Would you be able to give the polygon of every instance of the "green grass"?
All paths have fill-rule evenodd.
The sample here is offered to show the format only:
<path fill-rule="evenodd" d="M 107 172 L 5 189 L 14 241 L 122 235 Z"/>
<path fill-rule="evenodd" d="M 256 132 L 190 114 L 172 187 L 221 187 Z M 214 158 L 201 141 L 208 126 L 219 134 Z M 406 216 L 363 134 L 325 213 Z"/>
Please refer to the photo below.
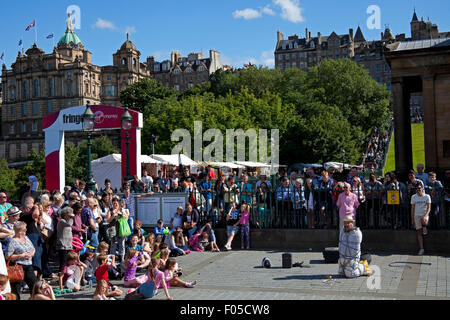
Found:
<path fill-rule="evenodd" d="M 413 163 L 414 169 L 416 169 L 417 164 L 421 163 L 425 164 L 425 170 L 426 168 L 425 157 L 424 134 L 424 124 L 411 124 L 412 136 L 412 141 Z M 395 171 L 395 139 L 393 135 L 389 150 L 386 165 L 385 172 Z"/>

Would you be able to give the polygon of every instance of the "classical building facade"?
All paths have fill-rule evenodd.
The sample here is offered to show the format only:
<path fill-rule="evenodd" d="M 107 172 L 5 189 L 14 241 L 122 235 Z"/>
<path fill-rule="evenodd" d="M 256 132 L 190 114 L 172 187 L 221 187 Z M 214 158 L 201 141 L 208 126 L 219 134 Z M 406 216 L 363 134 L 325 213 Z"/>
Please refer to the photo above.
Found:
<path fill-rule="evenodd" d="M 444 38 L 450 36 L 450 32 L 439 32 L 437 25 L 429 21 L 419 20 L 415 11 L 410 25 L 411 29 L 411 37 L 407 38 L 405 34 L 401 34 L 394 36 L 388 26 L 381 34 L 380 40 L 372 41 L 367 41 L 364 36 L 360 27 L 358 27 L 355 34 L 353 29 L 349 29 L 348 34 L 339 35 L 333 32 L 328 36 L 323 36 L 319 31 L 316 37 L 311 37 L 311 33 L 307 28 L 305 38 L 300 38 L 296 35 L 289 36 L 288 39 L 284 39 L 284 35 L 279 30 L 277 33 L 277 42 L 275 52 L 275 67 L 283 71 L 289 68 L 299 68 L 305 71 L 314 66 L 321 63 L 325 59 L 335 59 L 348 58 L 353 60 L 364 67 L 369 73 L 372 78 L 378 82 L 386 85 L 389 90 L 391 90 L 391 71 L 384 55 L 384 50 L 386 46 L 397 41 L 411 41 L 427 39 Z"/>
<path fill-rule="evenodd" d="M 209 80 L 210 75 L 221 67 L 219 51 L 210 50 L 210 58 L 204 58 L 201 53 L 191 54 L 187 57 L 183 57 L 177 52 L 172 53 L 171 61 L 156 62 L 152 56 L 141 62 L 141 53 L 129 39 L 128 34 L 126 40 L 113 56 L 113 64 L 108 66 L 97 66 L 92 63 L 92 53 L 85 48 L 81 40 L 75 32 L 69 16 L 66 25 L 66 31 L 52 52 L 48 53 L 34 45 L 24 53 L 20 51 L 10 70 L 4 64 L 2 68 L 0 92 L 1 120 L 0 157 L 5 158 L 11 164 L 19 164 L 25 160 L 32 149 L 40 153 L 44 147 L 44 134 L 42 130 L 42 119 L 47 115 L 68 107 L 84 105 L 89 101 L 93 105 L 98 104 L 120 106 L 119 93 L 130 85 L 144 78 L 153 78 L 172 88 L 183 91 L 195 85 Z M 76 143 L 84 138 L 78 133 L 67 133 L 67 140 Z M 111 140 L 120 139 L 112 133 Z"/>
<path fill-rule="evenodd" d="M 151 72 L 153 78 L 167 86 L 175 89 L 181 92 L 198 84 L 202 84 L 208 81 L 211 75 L 216 71 L 223 68 L 220 59 L 220 53 L 215 50 L 209 50 L 209 58 L 204 58 L 203 53 L 191 53 L 186 57 L 182 57 L 179 52 L 171 52 L 171 60 L 165 60 L 161 62 L 155 61 L 154 57 L 149 57 L 147 60 L 147 65 Z"/>
<path fill-rule="evenodd" d="M 92 54 L 84 48 L 83 43 L 72 29 L 67 28 L 52 53 L 46 53 L 35 45 L 28 49 L 24 54 L 20 52 L 9 70 L 3 64 L 2 71 L 2 92 L 0 157 L 5 158 L 11 163 L 24 161 L 32 149 L 39 152 L 44 148 L 44 134 L 42 130 L 42 119 L 49 114 L 68 107 L 84 105 L 89 101 L 93 104 L 119 105 L 119 91 L 134 82 L 145 77 L 149 78 L 150 74 L 145 65 L 140 63 L 140 53 L 128 38 L 118 51 L 113 56 L 113 66 L 99 66 L 92 64 Z M 69 141 L 78 142 L 82 137 L 75 133 L 66 135 Z"/>

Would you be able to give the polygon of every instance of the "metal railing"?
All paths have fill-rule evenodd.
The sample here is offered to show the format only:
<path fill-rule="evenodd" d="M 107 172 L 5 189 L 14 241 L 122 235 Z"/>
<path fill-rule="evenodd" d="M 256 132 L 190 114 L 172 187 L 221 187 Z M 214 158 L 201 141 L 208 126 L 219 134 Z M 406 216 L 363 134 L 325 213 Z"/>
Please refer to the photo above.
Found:
<path fill-rule="evenodd" d="M 336 204 L 339 194 L 344 191 L 335 186 L 331 189 L 318 187 L 308 190 L 289 187 L 285 189 L 276 188 L 272 190 L 263 190 L 259 189 L 248 192 L 241 192 L 237 186 L 228 191 L 220 192 L 204 192 L 197 190 L 188 194 L 188 200 L 199 213 L 201 224 L 212 218 L 215 227 L 224 227 L 226 223 L 226 216 L 230 209 L 232 201 L 239 205 L 246 202 L 249 206 L 251 227 L 263 229 L 273 228 L 286 229 L 339 229 L 339 209 Z M 416 189 L 401 185 L 397 187 L 382 187 L 372 190 L 351 190 L 358 195 L 360 205 L 356 212 L 356 225 L 362 229 L 382 229 L 405 230 L 413 228 L 411 217 L 411 198 Z M 450 201 L 444 200 L 445 190 L 437 190 L 427 187 L 426 193 L 433 193 L 429 224 L 429 229 L 450 229 Z M 397 191 L 398 204 L 391 204 L 388 198 L 388 191 Z"/>

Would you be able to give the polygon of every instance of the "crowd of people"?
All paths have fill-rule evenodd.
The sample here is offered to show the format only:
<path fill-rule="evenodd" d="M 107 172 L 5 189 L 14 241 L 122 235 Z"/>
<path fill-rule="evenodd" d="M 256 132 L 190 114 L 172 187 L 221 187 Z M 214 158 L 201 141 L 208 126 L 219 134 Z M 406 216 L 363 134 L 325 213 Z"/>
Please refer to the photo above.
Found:
<path fill-rule="evenodd" d="M 66 186 L 63 192 L 43 190 L 37 192 L 39 183 L 34 175 L 30 175 L 29 189 L 24 195 L 20 205 L 12 205 L 7 191 L 0 191 L 0 239 L 2 246 L 0 263 L 19 266 L 23 273 L 20 281 L 5 281 L 6 274 L 0 275 L 0 291 L 9 293 L 5 297 L 20 299 L 23 288 L 28 287 L 32 299 L 54 299 L 58 295 L 81 290 L 87 285 L 96 285 L 94 298 L 101 300 L 123 297 L 130 299 L 153 296 L 158 288 L 163 289 L 168 299 L 170 286 L 194 287 L 197 282 L 186 282 L 181 279 L 182 271 L 175 258 L 195 251 L 220 251 L 215 232 L 216 227 L 226 227 L 227 238 L 221 250 L 232 250 L 233 240 L 240 230 L 241 249 L 250 249 L 250 227 L 307 228 L 338 228 L 342 231 L 351 218 L 359 228 L 406 228 L 413 226 L 418 230 L 419 254 L 423 254 L 423 236 L 431 229 L 448 225 L 450 170 L 446 171 L 444 185 L 433 172 L 424 173 L 424 165 L 418 164 L 417 171 L 411 171 L 407 181 L 399 181 L 394 172 L 388 172 L 382 180 L 372 172 L 366 182 L 355 166 L 348 172 L 339 172 L 332 167 L 317 173 L 315 168 L 309 168 L 304 172 L 281 172 L 270 178 L 262 174 L 257 179 L 254 173 L 238 176 L 236 172 L 215 171 L 209 166 L 192 175 L 188 167 L 181 167 L 167 179 L 160 170 L 157 177 L 150 177 L 145 170 L 142 176 L 123 183 L 120 191 L 112 190 L 109 179 L 96 191 L 86 189 L 86 183 L 76 178 L 72 186 Z M 184 193 L 188 201 L 174 212 L 170 221 L 159 220 L 153 230 L 144 230 L 141 222 L 137 220 L 136 198 L 171 192 Z M 128 292 L 123 292 L 109 280 L 123 280 Z M 54 279 L 58 284 L 53 289 L 45 279 Z M 406 208 L 406 216 L 399 214 L 398 208 Z M 51 262 L 57 265 L 56 269 L 50 267 Z"/>
<path fill-rule="evenodd" d="M 376 170 L 380 169 L 383 164 L 383 161 L 387 155 L 387 147 L 389 140 L 388 133 L 382 132 L 377 128 L 375 128 L 372 133 L 367 150 L 364 161 L 364 168 L 368 170 Z"/>

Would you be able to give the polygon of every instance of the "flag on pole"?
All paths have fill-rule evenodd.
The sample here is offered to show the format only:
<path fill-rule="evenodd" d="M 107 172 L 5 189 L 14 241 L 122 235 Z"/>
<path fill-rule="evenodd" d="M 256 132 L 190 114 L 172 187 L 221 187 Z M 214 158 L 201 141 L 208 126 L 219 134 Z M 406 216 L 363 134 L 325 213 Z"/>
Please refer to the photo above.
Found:
<path fill-rule="evenodd" d="M 51 39 L 54 38 L 54 34 L 52 33 L 53 34 L 49 34 L 47 37 L 47 39 Z"/>
<path fill-rule="evenodd" d="M 4 52 L 3 52 L 0 57 L 0 60 L 3 60 L 4 56 Z"/>
<path fill-rule="evenodd" d="M 18 46 L 21 46 L 23 43 L 22 39 L 20 39 L 19 42 Z"/>
<path fill-rule="evenodd" d="M 35 20 L 33 20 L 33 21 L 26 29 L 26 31 L 28 31 L 33 27 L 35 27 Z"/>

